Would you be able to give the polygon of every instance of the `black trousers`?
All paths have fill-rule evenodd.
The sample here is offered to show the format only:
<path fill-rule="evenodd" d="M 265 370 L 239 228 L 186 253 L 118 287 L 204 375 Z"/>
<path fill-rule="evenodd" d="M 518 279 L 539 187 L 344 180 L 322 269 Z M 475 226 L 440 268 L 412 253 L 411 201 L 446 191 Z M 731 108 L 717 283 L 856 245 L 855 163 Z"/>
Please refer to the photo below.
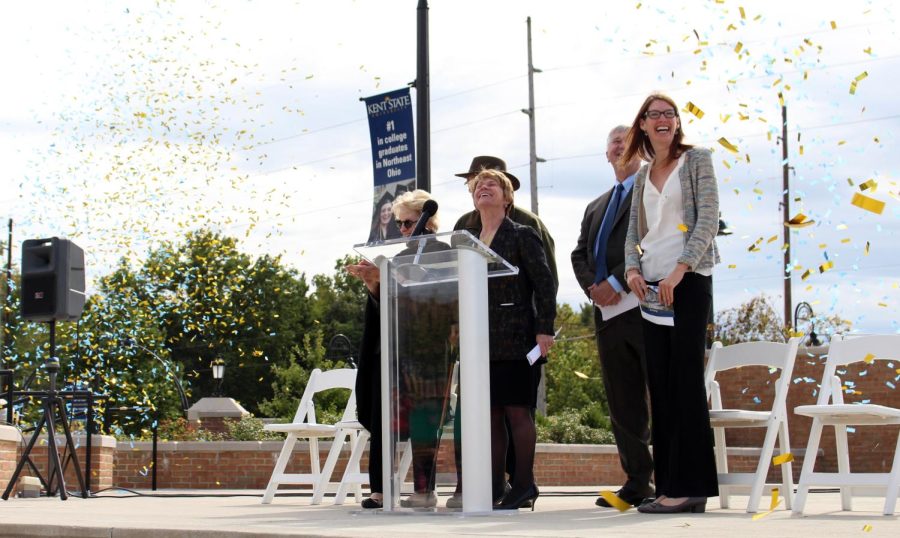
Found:
<path fill-rule="evenodd" d="M 674 289 L 674 327 L 656 325 L 645 320 L 643 326 L 649 388 L 652 412 L 652 435 L 654 458 L 656 494 L 671 497 L 718 497 L 717 473 L 715 464 L 713 435 L 710 424 L 704 377 L 705 335 L 711 301 L 711 278 L 690 271 Z"/>
<path fill-rule="evenodd" d="M 601 320 L 601 314 L 598 307 L 595 311 L 595 319 L 597 343 L 610 417 L 622 468 L 628 477 L 625 486 L 637 493 L 651 496 L 653 491 L 650 485 L 651 475 L 654 469 L 649 447 L 650 437 L 650 413 L 647 389 L 647 379 L 642 326 L 643 321 L 638 308 L 623 313 L 606 321 Z"/>

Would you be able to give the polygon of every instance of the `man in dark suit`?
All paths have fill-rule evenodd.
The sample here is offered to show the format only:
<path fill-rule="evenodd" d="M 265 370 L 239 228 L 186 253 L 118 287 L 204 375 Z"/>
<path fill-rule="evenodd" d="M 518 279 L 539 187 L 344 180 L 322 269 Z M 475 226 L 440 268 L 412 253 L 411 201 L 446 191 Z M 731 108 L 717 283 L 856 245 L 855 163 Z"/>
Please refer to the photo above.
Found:
<path fill-rule="evenodd" d="M 648 444 L 650 437 L 646 371 L 643 347 L 640 310 L 636 307 L 604 320 L 600 307 L 616 306 L 628 292 L 624 275 L 624 243 L 629 221 L 634 179 L 640 165 L 639 158 L 627 163 L 620 163 L 629 127 L 617 126 L 608 134 L 606 155 L 615 172 L 616 186 L 588 204 L 583 219 L 577 245 L 571 256 L 574 272 L 579 283 L 594 305 L 597 344 L 612 426 L 623 469 L 628 479 L 617 494 L 622 500 L 637 507 L 644 498 L 654 495 L 650 482 L 653 466 Z M 610 507 L 609 503 L 601 497 L 596 500 L 597 506 Z"/>

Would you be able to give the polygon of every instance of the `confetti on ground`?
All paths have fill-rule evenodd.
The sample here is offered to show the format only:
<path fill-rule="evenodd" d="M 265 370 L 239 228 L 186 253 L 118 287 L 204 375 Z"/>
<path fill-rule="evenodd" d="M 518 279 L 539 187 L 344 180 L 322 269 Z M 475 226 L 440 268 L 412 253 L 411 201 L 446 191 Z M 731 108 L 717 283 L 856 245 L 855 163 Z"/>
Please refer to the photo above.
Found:
<path fill-rule="evenodd" d="M 604 490 L 599 492 L 599 495 L 605 500 L 613 507 L 617 509 L 621 512 L 625 512 L 633 506 L 626 502 L 617 496 L 613 491 Z"/>
<path fill-rule="evenodd" d="M 781 499 L 779 497 L 779 488 L 772 488 L 772 493 L 770 505 L 769 510 L 756 514 L 752 515 L 752 521 L 756 521 L 774 512 L 774 511 L 780 503 Z"/>

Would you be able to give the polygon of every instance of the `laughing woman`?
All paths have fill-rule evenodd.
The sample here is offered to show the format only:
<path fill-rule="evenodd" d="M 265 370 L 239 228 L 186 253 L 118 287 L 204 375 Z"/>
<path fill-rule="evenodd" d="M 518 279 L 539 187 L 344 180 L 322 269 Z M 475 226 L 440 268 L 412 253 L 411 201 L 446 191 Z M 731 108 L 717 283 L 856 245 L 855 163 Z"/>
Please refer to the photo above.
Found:
<path fill-rule="evenodd" d="M 536 438 L 536 429 L 530 410 L 536 406 L 537 389 L 541 376 L 541 363 L 530 365 L 525 356 L 536 344 L 545 358 L 554 341 L 553 326 L 555 318 L 556 299 L 554 279 L 544 253 L 542 241 L 534 229 L 514 222 L 507 217 L 513 202 L 513 187 L 506 175 L 496 170 L 484 170 L 474 178 L 473 202 L 480 216 L 479 227 L 468 229 L 501 257 L 520 269 L 519 275 L 493 278 L 488 280 L 490 373 L 490 395 L 493 489 L 494 498 L 498 499 L 504 494 L 506 455 L 509 444 L 506 425 L 508 419 L 513 440 L 512 447 L 516 461 L 512 488 L 503 498 L 497 509 L 518 509 L 531 503 L 532 509 L 539 492 L 534 480 L 533 468 Z"/>
<path fill-rule="evenodd" d="M 642 302 L 650 290 L 658 290 L 658 301 L 674 310 L 674 325 L 666 326 L 645 320 L 643 326 L 649 390 L 651 399 L 656 500 L 637 509 L 645 513 L 704 512 L 708 497 L 718 496 L 717 475 L 704 381 L 704 362 L 706 326 L 711 305 L 712 269 L 719 259 L 714 240 L 718 227 L 718 191 L 710 151 L 685 144 L 677 106 L 669 96 L 654 94 L 647 97 L 635 118 L 620 162 L 630 162 L 636 155 L 648 162 L 637 173 L 625 247 L 627 284 Z"/>

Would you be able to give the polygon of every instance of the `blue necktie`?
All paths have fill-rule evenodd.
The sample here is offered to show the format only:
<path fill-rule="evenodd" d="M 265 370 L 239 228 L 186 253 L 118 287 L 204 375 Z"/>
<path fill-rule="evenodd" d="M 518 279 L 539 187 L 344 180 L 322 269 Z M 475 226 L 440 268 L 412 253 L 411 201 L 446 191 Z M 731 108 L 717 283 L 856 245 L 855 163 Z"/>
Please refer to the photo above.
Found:
<path fill-rule="evenodd" d="M 622 183 L 618 183 L 615 187 L 609 202 L 598 233 L 595 249 L 596 271 L 595 283 L 599 283 L 608 277 L 608 269 L 606 265 L 606 249 L 609 236 L 617 215 L 621 200 L 621 195 L 624 188 Z"/>

